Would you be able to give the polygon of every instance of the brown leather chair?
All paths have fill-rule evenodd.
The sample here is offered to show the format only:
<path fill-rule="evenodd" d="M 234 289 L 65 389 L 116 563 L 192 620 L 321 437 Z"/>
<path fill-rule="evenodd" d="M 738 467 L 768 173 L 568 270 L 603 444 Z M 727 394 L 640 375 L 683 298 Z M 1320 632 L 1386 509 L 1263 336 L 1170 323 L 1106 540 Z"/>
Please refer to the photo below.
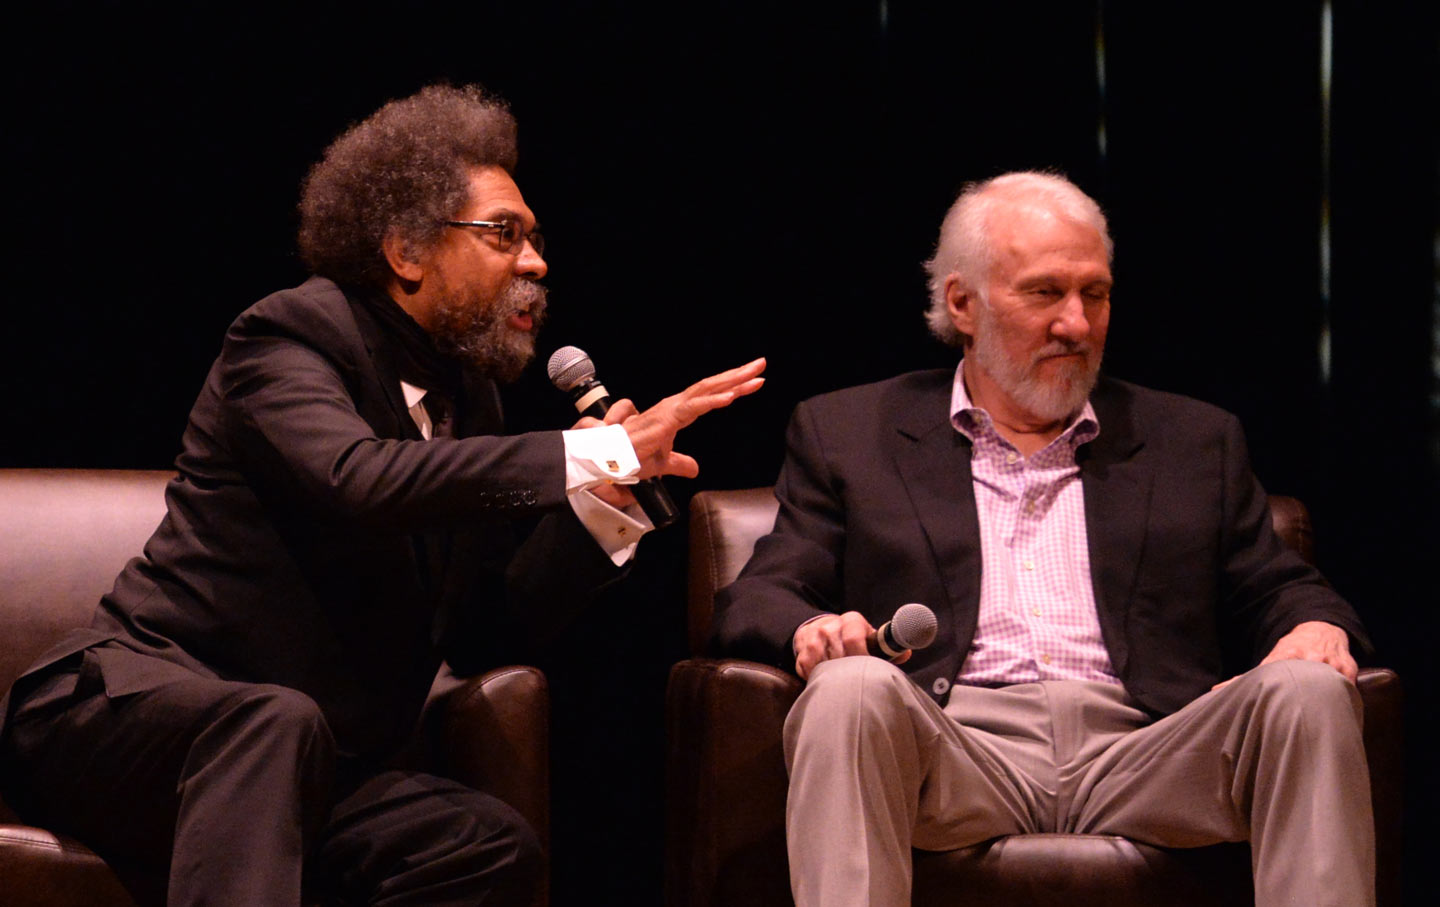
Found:
<path fill-rule="evenodd" d="M 791 905 L 784 826 L 787 781 L 780 736 L 784 718 L 802 687 L 795 676 L 754 662 L 694 657 L 673 667 L 666 699 L 668 740 L 666 900 L 673 907 Z M 1005 837 L 953 852 L 915 854 L 913 902 L 918 905 L 994 904 L 1075 907 L 1138 905 L 1213 907 L 1253 904 L 1248 844 L 1226 844 L 1186 850 L 1161 849 L 1116 836 L 1038 834 Z M 770 530 L 778 507 L 770 488 L 697 493 L 691 504 L 689 623 L 691 651 L 698 656 L 707 646 L 715 591 L 732 581 L 748 558 L 758 537 Z M 1376 816 L 1379 907 L 1396 907 L 1400 903 L 1401 747 L 1401 692 L 1398 677 L 1387 669 L 1364 669 L 1358 681 L 1365 707 L 1365 740 Z M 1313 560 L 1312 527 L 1305 506 L 1293 498 L 1271 496 L 1272 519 L 1283 540 Z"/>
<path fill-rule="evenodd" d="M 70 628 L 87 624 L 96 605 L 128 559 L 139 554 L 166 509 L 162 492 L 172 473 L 153 471 L 0 469 L 0 690 L 7 689 L 21 671 Z M 430 768 L 499 797 L 522 813 L 548 845 L 549 817 L 548 689 L 544 675 L 532 667 L 502 667 L 471 678 L 455 678 L 442 671 L 434 687 L 414 759 L 427 759 Z M 101 907 L 135 903 L 114 872 L 94 853 L 70 837 L 25 824 L 0 800 L 0 903 L 13 907 Z M 126 882 L 146 901 L 164 891 L 164 880 L 126 875 Z M 544 883 L 535 903 L 541 907 L 549 900 Z"/>

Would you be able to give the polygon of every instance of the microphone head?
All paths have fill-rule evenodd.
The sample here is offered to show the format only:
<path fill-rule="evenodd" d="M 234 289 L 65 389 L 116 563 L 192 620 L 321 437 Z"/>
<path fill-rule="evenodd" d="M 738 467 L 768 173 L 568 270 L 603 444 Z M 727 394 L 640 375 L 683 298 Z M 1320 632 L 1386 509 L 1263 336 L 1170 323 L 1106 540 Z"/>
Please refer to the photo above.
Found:
<path fill-rule="evenodd" d="M 895 613 L 890 623 L 890 635 L 900 649 L 922 649 L 928 646 L 935 640 L 938 630 L 938 621 L 933 611 L 923 604 L 912 603 L 901 606 Z"/>
<path fill-rule="evenodd" d="M 556 350 L 548 360 L 547 372 L 552 384 L 562 391 L 568 391 L 586 381 L 594 378 L 595 368 L 589 356 L 580 348 L 573 346 L 565 346 Z"/>

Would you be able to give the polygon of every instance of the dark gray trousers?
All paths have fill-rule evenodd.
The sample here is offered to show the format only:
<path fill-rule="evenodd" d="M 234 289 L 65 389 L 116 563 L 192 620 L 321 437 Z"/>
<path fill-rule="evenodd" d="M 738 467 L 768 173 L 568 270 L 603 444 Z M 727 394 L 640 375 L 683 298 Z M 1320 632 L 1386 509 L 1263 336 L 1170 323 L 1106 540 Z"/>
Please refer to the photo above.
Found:
<path fill-rule="evenodd" d="M 0 751 L 6 797 L 29 820 L 80 839 L 108 861 L 141 902 L 180 905 L 299 905 L 303 899 L 342 904 L 527 904 L 543 863 L 539 844 L 524 819 L 499 800 L 443 778 L 412 771 L 374 770 L 337 756 L 334 741 L 319 709 L 309 697 L 285 687 L 214 680 L 165 663 L 164 678 L 148 689 L 108 695 L 94 654 L 87 651 L 17 684 Z M 157 891 L 146 879 L 168 878 L 168 891 Z"/>

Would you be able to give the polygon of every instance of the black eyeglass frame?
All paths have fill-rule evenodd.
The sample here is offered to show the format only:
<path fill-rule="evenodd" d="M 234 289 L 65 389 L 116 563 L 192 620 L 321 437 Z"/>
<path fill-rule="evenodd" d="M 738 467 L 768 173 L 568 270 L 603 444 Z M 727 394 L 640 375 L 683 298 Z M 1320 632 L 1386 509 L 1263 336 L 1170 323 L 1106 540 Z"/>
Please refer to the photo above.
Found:
<path fill-rule="evenodd" d="M 538 225 L 527 233 L 523 232 L 523 223 L 516 218 L 499 221 L 444 221 L 445 226 L 458 227 L 475 227 L 496 232 L 499 237 L 498 249 L 502 252 L 519 254 L 523 247 L 523 243 L 528 241 L 534 249 L 537 255 L 543 256 L 545 242 L 543 234 Z M 513 228 L 517 234 L 507 239 L 506 232 Z"/>

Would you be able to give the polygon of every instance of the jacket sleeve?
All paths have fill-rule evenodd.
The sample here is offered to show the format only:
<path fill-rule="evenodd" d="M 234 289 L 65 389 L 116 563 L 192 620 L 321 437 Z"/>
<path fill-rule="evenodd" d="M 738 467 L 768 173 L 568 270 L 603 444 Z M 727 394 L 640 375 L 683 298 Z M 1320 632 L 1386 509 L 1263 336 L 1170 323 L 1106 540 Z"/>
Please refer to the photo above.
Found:
<path fill-rule="evenodd" d="M 565 503 L 563 440 L 559 431 L 425 441 L 382 436 L 357 408 L 357 398 L 371 401 L 384 393 L 372 371 L 345 360 L 343 343 L 330 343 L 273 319 L 251 314 L 236 322 L 227 336 L 225 348 L 206 388 L 225 416 L 217 430 L 227 433 L 222 445 L 233 447 L 237 458 L 278 479 L 309 508 L 349 524 L 407 531 L 436 527 L 488 511 L 514 516 L 553 510 Z"/>
<path fill-rule="evenodd" d="M 776 487 L 779 509 L 773 531 L 757 541 L 756 550 L 736 581 L 717 594 L 713 646 L 720 654 L 751 659 L 793 671 L 792 636 L 803 622 L 826 613 L 838 613 L 844 600 L 842 581 L 845 550 L 845 515 L 840 483 L 827 462 L 824 446 L 811 406 L 800 404 L 787 427 L 787 452 Z"/>
<path fill-rule="evenodd" d="M 1349 633 L 1356 654 L 1369 654 L 1373 649 L 1358 616 L 1314 567 L 1282 543 L 1273 528 L 1267 496 L 1252 470 L 1242 428 L 1237 419 L 1227 414 L 1224 429 L 1224 468 L 1221 541 L 1221 618 L 1230 631 L 1226 636 L 1243 644 L 1232 656 L 1245 666 L 1254 666 L 1268 654 L 1278 640 L 1300 623 L 1318 620 L 1337 625 Z"/>

